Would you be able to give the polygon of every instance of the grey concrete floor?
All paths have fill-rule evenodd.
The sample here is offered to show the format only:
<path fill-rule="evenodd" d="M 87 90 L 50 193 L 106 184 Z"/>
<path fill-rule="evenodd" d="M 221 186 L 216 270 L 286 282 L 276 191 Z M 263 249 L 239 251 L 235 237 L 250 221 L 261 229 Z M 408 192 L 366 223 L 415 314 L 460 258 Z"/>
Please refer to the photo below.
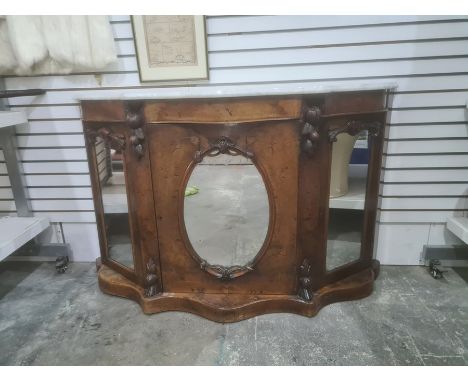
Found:
<path fill-rule="evenodd" d="M 273 314 L 260 316 L 234 324 L 218 324 L 188 313 L 170 312 L 148 316 L 143 314 L 137 304 L 129 300 L 105 295 L 99 291 L 94 263 L 72 263 L 66 274 L 56 275 L 53 263 L 30 263 L 2 262 L 0 268 L 0 365 L 277 365 L 468 365 L 468 284 L 452 269 L 448 270 L 443 280 L 433 280 L 424 267 L 383 267 L 374 292 L 370 297 L 358 301 L 333 304 L 322 309 L 315 318 L 307 318 L 291 314 Z"/>

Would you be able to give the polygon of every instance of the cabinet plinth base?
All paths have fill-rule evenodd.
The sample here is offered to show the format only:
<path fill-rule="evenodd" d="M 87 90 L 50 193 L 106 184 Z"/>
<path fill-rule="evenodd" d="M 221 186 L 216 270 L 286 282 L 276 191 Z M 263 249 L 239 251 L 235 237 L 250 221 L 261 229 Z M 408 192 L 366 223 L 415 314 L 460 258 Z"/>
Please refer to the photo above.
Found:
<path fill-rule="evenodd" d="M 99 285 L 101 290 L 108 294 L 131 299 L 139 303 L 144 313 L 150 314 L 168 311 L 180 311 L 192 313 L 217 322 L 226 323 L 239 321 L 263 314 L 274 313 L 293 313 L 309 317 L 315 316 L 322 307 L 335 302 L 358 299 L 366 297 L 372 293 L 374 281 L 379 271 L 379 263 L 375 259 L 372 266 L 341 280 L 323 287 L 315 292 L 310 302 L 305 302 L 295 295 L 257 295 L 235 294 L 230 295 L 220 294 L 185 293 L 162 293 L 152 297 L 145 297 L 143 288 L 122 276 L 103 264 L 99 271 Z"/>

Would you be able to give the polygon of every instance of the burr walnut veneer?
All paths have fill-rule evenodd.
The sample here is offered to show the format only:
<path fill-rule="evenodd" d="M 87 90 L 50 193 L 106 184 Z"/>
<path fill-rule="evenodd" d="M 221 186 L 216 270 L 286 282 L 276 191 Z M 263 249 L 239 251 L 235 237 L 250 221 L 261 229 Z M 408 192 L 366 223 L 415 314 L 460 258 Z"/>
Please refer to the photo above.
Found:
<path fill-rule="evenodd" d="M 139 303 L 145 313 L 169 311 L 186 311 L 220 322 L 233 322 L 261 314 L 276 312 L 290 312 L 312 317 L 324 306 L 332 302 L 362 298 L 370 294 L 379 268 L 378 262 L 372 259 L 385 115 L 386 92 L 375 91 L 316 94 L 309 96 L 287 96 L 162 100 L 90 100 L 81 102 L 101 250 L 101 262 L 99 268 L 99 286 L 106 293 L 132 299 Z M 184 221 L 184 191 L 193 168 L 205 158 L 219 155 L 242 156 L 254 163 L 264 182 L 269 202 L 269 222 L 265 239 L 258 254 L 247 264 L 228 266 L 207 263 L 194 249 L 188 237 Z M 368 129 L 370 152 L 360 258 L 330 271 L 326 270 L 326 256 L 331 157 L 333 143 L 339 134 L 356 134 Z M 95 148 L 97 140 L 122 153 L 126 187 L 133 268 L 111 259 L 106 233 L 99 165 Z"/>

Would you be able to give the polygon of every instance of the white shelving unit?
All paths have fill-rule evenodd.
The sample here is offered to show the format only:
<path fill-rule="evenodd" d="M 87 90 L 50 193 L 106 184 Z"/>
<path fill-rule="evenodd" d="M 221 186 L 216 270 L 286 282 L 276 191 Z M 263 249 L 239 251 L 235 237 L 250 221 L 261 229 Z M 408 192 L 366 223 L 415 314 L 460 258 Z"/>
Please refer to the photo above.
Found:
<path fill-rule="evenodd" d="M 7 216 L 5 217 L 0 217 L 0 261 L 4 259 L 45 230 L 50 224 L 48 218 L 30 217 L 13 217 Z"/>
<path fill-rule="evenodd" d="M 330 198 L 329 207 L 335 209 L 343 209 L 364 210 L 365 197 L 366 183 L 366 178 L 349 178 L 349 189 L 348 193 L 340 197 L 334 198 Z"/>
<path fill-rule="evenodd" d="M 468 244 L 468 217 L 452 217 L 447 220 L 447 229 L 450 231 L 465 243 Z"/>
<path fill-rule="evenodd" d="M 49 220 L 45 218 L 26 216 L 31 214 L 28 207 L 26 195 L 22 181 L 20 166 L 15 152 L 16 148 L 14 142 L 14 126 L 17 125 L 27 123 L 27 117 L 24 112 L 12 111 L 0 111 L 0 146 L 3 150 L 14 197 L 17 205 L 18 215 L 23 215 L 25 216 L 12 217 L 8 216 L 4 217 L 0 217 L 0 261 L 4 259 L 32 239 L 49 227 Z"/>
<path fill-rule="evenodd" d="M 25 113 L 21 111 L 0 111 L 0 128 L 3 128 L 17 125 L 25 123 L 27 123 L 27 118 Z"/>

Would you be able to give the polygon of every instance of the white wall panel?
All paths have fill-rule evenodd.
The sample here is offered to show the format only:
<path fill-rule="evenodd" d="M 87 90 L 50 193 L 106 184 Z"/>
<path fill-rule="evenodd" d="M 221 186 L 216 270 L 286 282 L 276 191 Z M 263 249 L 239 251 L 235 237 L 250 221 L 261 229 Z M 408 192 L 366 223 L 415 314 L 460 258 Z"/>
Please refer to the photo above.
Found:
<path fill-rule="evenodd" d="M 16 211 L 16 207 L 14 202 L 13 200 L 3 201 L 5 200 L 0 200 L 0 213 L 10 212 L 14 212 Z"/>
<path fill-rule="evenodd" d="M 459 106 L 465 106 L 468 101 L 468 90 L 463 91 L 438 92 L 430 93 L 417 93 L 397 94 L 394 98 L 392 106 L 394 108 L 415 108 L 420 107 L 424 108 L 433 107 L 440 107 L 444 106 L 448 107 Z M 460 46 L 457 46 L 458 52 L 463 52 L 466 47 L 467 42 L 460 42 Z M 445 42 L 444 44 L 441 46 L 445 46 Z"/>
<path fill-rule="evenodd" d="M 367 16 L 348 15 L 344 16 L 323 16 L 319 17 L 301 16 L 249 16 L 227 17 L 218 17 L 208 18 L 207 23 L 207 27 L 208 33 L 212 34 L 249 32 L 290 30 L 297 29 L 311 29 L 337 27 L 345 27 L 377 24 L 375 25 L 426 21 L 435 20 L 442 21 L 448 19 L 466 19 L 466 16 L 380 16 Z"/>
<path fill-rule="evenodd" d="M 81 161 L 79 162 L 27 162 L 23 163 L 23 169 L 24 173 L 30 174 L 39 173 L 49 174 L 60 173 L 67 173 L 71 174 L 78 173 L 88 173 L 89 170 L 87 161 Z"/>
<path fill-rule="evenodd" d="M 395 197 L 397 198 L 386 197 L 382 198 L 380 208 L 383 210 L 403 209 L 408 210 L 438 210 L 443 209 L 460 210 L 464 210 L 468 212 L 468 194 L 467 197 L 445 197 L 441 198 L 427 197 L 407 198 L 403 197 Z"/>
<path fill-rule="evenodd" d="M 24 111 L 26 114 L 29 120 L 42 120 L 46 119 L 48 120 L 70 118 L 80 118 L 80 110 L 79 106 L 69 106 L 57 105 L 54 107 L 28 106 L 29 107 L 13 107 L 12 109 L 16 111 Z"/>
<path fill-rule="evenodd" d="M 33 211 L 94 211 L 93 200 L 31 200 L 31 207 Z"/>
<path fill-rule="evenodd" d="M 90 186 L 90 178 L 89 174 L 83 175 L 70 174 L 64 175 L 53 174 L 51 175 L 26 175 L 25 178 L 26 185 L 29 187 L 39 187 L 37 186 L 46 187 L 69 186 Z"/>
<path fill-rule="evenodd" d="M 464 183 L 445 183 L 437 184 L 439 183 L 419 184 L 412 183 L 394 184 L 384 184 L 382 188 L 382 195 L 385 196 L 454 196 L 468 195 L 468 180 Z"/>
<path fill-rule="evenodd" d="M 442 211 L 434 211 L 404 210 L 399 210 L 389 211 L 385 210 L 381 211 L 380 218 L 380 223 L 425 223 L 429 222 L 436 223 L 445 223 L 449 217 L 460 216 L 465 216 L 465 212 L 461 211 L 446 210 Z"/>
<path fill-rule="evenodd" d="M 462 167 L 468 167 L 468 152 L 467 154 L 443 155 L 394 155 L 385 157 L 385 169 L 424 168 L 439 168 Z"/>
<path fill-rule="evenodd" d="M 393 26 L 374 26 L 362 28 L 307 30 L 273 33 L 266 32 L 255 34 L 213 35 L 208 40 L 208 51 L 277 48 L 301 46 L 310 46 L 338 44 L 350 44 L 384 42 L 403 40 L 415 40 L 449 38 L 466 37 L 466 23 L 443 23 L 439 24 L 412 24 Z"/>
<path fill-rule="evenodd" d="M 86 149 L 84 148 L 45 148 L 41 149 L 19 149 L 20 157 L 23 161 L 36 161 L 41 160 L 46 161 L 63 160 L 61 161 L 74 160 L 87 160 Z"/>
<path fill-rule="evenodd" d="M 47 90 L 46 95 L 9 99 L 14 110 L 25 110 L 31 123 L 17 128 L 17 137 L 29 192 L 33 207 L 38 215 L 47 216 L 54 222 L 62 222 L 66 240 L 73 246 L 73 260 L 89 261 L 99 256 L 97 236 L 78 97 L 94 95 L 117 97 L 130 91 L 168 96 L 178 93 L 189 95 L 195 92 L 209 96 L 218 92 L 295 91 L 300 87 L 319 89 L 323 86 L 339 87 L 393 82 L 397 85 L 394 94 L 385 149 L 380 221 L 377 255 L 384 264 L 418 264 L 423 244 L 444 244 L 453 240 L 443 229 L 446 218 L 463 212 L 468 193 L 468 130 L 466 106 L 468 99 L 468 16 L 226 16 L 206 17 L 210 81 L 182 82 L 176 87 L 163 83 L 140 83 L 130 20 L 129 16 L 111 16 L 119 59 L 101 73 L 29 77 L 10 77 L 5 80 L 7 89 L 43 88 Z M 14 207 L 2 155 L 0 150 L 0 206 L 11 212 Z"/>
<path fill-rule="evenodd" d="M 85 144 L 83 134 L 57 134 L 55 135 L 39 135 L 17 136 L 17 144 L 19 148 L 28 148 L 51 147 L 84 147 Z"/>
<path fill-rule="evenodd" d="M 408 57 L 415 58 L 424 58 L 433 57 L 435 49 L 439 49 L 438 57 L 447 56 L 459 56 L 466 48 L 466 41 L 450 41 L 443 44 L 436 42 L 429 42 L 419 43 L 417 49 L 415 49 L 414 43 L 405 43 L 394 45 L 367 45 L 331 47 L 325 48 L 290 48 L 278 50 L 271 50 L 259 51 L 255 50 L 239 51 L 231 51 L 211 52 L 208 57 L 211 67 L 216 68 L 245 66 L 248 61 L 249 66 L 255 66 L 314 63 L 363 61 L 368 60 L 376 61 L 381 60 L 395 61 L 396 60 L 408 60 Z"/>
<path fill-rule="evenodd" d="M 13 199 L 13 195 L 11 189 L 9 188 L 0 188 L 0 199 L 8 199 L 12 200 Z"/>
<path fill-rule="evenodd" d="M 41 217 L 48 217 L 51 222 L 76 223 L 96 223 L 95 212 L 78 212 L 74 211 L 58 212 L 52 212 L 35 212 L 34 215 Z M 79 261 L 87 261 L 85 260 L 80 260 L 78 253 L 75 258 L 75 259 Z M 94 258 L 99 257 L 99 253 L 94 253 Z M 92 236 L 89 240 L 93 240 Z M 82 255 L 87 255 L 86 253 Z"/>
<path fill-rule="evenodd" d="M 11 185 L 9 179 L 7 175 L 0 175 L 0 187 L 9 187 Z"/>
<path fill-rule="evenodd" d="M 31 199 L 92 199 L 92 191 L 90 186 L 84 186 L 80 187 L 49 187 L 45 188 L 31 187 L 28 188 L 28 194 Z"/>
<path fill-rule="evenodd" d="M 423 139 L 428 137 L 435 138 L 468 138 L 468 124 L 464 123 L 458 124 L 445 124 L 447 125 L 440 124 L 434 125 L 430 124 L 414 125 L 400 125 L 392 126 L 389 130 L 388 139 L 413 139 L 418 138 Z"/>
<path fill-rule="evenodd" d="M 71 261 L 94 261 L 100 252 L 97 231 L 96 223 L 88 224 L 67 223 L 62 225 L 64 235 L 66 242 L 70 243 L 72 252 Z"/>
<path fill-rule="evenodd" d="M 381 263 L 393 265 L 412 265 L 419 264 L 423 249 L 423 245 L 427 244 L 430 228 L 430 224 L 380 224 L 377 246 L 377 257 Z"/>
<path fill-rule="evenodd" d="M 466 108 L 457 106 L 452 108 L 436 109 L 412 110 L 394 109 L 392 112 L 392 117 L 391 124 L 424 123 L 439 123 L 443 124 L 445 122 L 460 122 L 462 123 L 466 121 Z"/>
<path fill-rule="evenodd" d="M 389 141 L 388 143 L 386 152 L 393 154 L 410 154 L 423 153 L 427 154 L 434 153 L 468 153 L 468 139 L 450 140 L 436 139 L 438 140 L 428 140 L 406 141 Z"/>
<path fill-rule="evenodd" d="M 47 120 L 43 121 L 31 121 L 27 124 L 17 127 L 16 130 L 17 134 L 59 134 L 78 133 L 82 133 L 83 129 L 82 124 L 80 120 Z M 20 97 L 17 99 L 24 98 L 25 97 Z"/>
<path fill-rule="evenodd" d="M 384 182 L 388 183 L 397 182 L 413 183 L 420 182 L 451 182 L 468 181 L 468 169 L 441 169 L 443 170 L 435 169 L 425 169 L 419 170 L 388 170 L 384 172 Z"/>

